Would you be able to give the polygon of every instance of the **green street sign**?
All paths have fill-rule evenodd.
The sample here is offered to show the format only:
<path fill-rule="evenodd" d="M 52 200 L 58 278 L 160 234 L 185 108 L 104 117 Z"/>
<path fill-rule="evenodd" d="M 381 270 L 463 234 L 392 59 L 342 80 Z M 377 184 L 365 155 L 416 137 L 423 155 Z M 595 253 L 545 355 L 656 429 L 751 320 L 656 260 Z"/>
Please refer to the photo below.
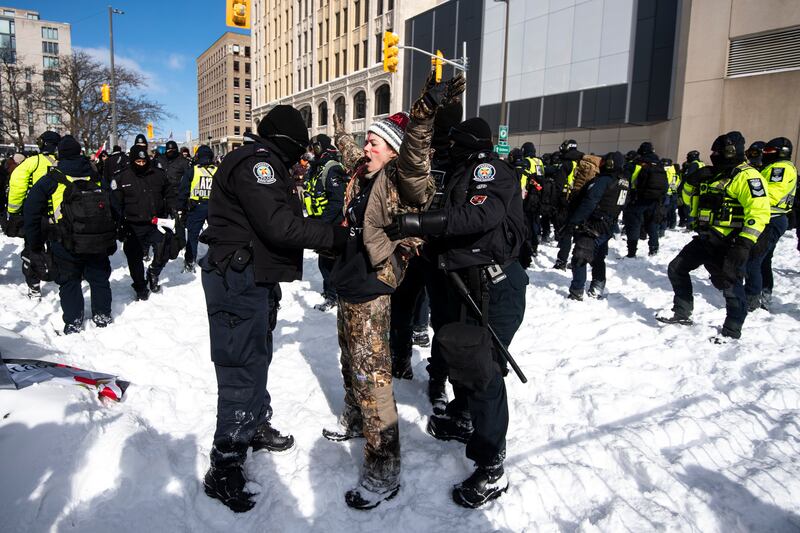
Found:
<path fill-rule="evenodd" d="M 508 144 L 499 144 L 495 146 L 495 152 L 499 154 L 500 155 L 508 155 L 510 152 L 510 148 Z"/>
<path fill-rule="evenodd" d="M 498 144 L 505 144 L 507 143 L 508 135 L 508 126 L 506 125 L 501 125 L 499 126 L 498 137 Z"/>

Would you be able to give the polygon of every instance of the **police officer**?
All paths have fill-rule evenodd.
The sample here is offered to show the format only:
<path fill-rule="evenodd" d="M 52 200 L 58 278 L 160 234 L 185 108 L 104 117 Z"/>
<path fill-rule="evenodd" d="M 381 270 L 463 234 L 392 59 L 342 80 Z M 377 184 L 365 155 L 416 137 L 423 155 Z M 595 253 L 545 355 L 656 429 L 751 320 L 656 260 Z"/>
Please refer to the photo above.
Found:
<path fill-rule="evenodd" d="M 111 152 L 105 161 L 103 167 L 103 172 L 102 176 L 106 184 L 110 184 L 113 177 L 116 173 L 128 168 L 128 161 L 127 154 L 124 153 L 119 145 L 114 145 Z"/>
<path fill-rule="evenodd" d="M 684 184 L 683 195 L 685 203 L 690 206 L 698 235 L 679 252 L 678 256 L 669 264 L 668 275 L 674 291 L 673 317 L 656 317 L 664 323 L 688 325 L 692 323 L 693 299 L 690 272 L 703 265 L 709 273 L 713 285 L 724 293 L 727 314 L 721 332 L 722 337 L 739 338 L 748 310 L 743 284 L 745 267 L 752 248 L 762 233 L 771 216 L 766 180 L 745 161 L 745 140 L 739 131 L 732 131 L 717 138 L 711 146 L 712 168 L 705 167 L 687 175 Z M 714 337 L 716 343 L 722 340 L 718 337 Z"/>
<path fill-rule="evenodd" d="M 660 236 L 664 236 L 666 229 L 675 229 L 677 222 L 676 212 L 678 208 L 678 190 L 680 186 L 680 174 L 670 158 L 665 158 L 660 161 L 666 173 L 668 184 L 668 188 L 664 203 L 665 211 L 663 219 L 660 226 Z"/>
<path fill-rule="evenodd" d="M 536 156 L 536 149 L 533 142 L 525 142 L 521 147 L 521 156 L 523 168 L 521 184 L 523 188 L 523 204 L 526 222 L 529 233 L 530 252 L 531 256 L 536 257 L 538 252 L 539 238 L 541 232 L 540 213 L 542 184 L 544 177 L 544 162 Z"/>
<path fill-rule="evenodd" d="M 587 277 L 586 267 L 589 263 L 592 268 L 592 280 L 586 295 L 592 298 L 602 297 L 606 282 L 606 271 L 605 258 L 608 253 L 608 243 L 613 234 L 613 229 L 619 215 L 626 202 L 630 184 L 624 172 L 624 158 L 620 152 L 611 152 L 603 158 L 599 174 L 582 188 L 576 201 L 577 205 L 567 222 L 568 231 L 573 234 L 574 245 L 571 264 L 573 278 L 569 290 L 569 299 L 582 301 Z"/>
<path fill-rule="evenodd" d="M 337 151 L 328 135 L 320 134 L 311 139 L 311 143 L 314 159 L 304 177 L 304 203 L 309 216 L 330 224 L 341 224 L 343 217 L 344 192 L 348 181 L 348 176 L 342 165 L 337 158 Z M 334 261 L 333 255 L 323 251 L 318 258 L 318 267 L 323 279 L 323 302 L 313 307 L 320 311 L 326 311 L 336 306 L 337 293 L 335 289 L 329 280 Z"/>
<path fill-rule="evenodd" d="M 47 173 L 50 167 L 56 163 L 55 153 L 60 137 L 58 133 L 51 131 L 44 131 L 37 140 L 40 153 L 27 158 L 12 171 L 9 180 L 7 212 L 8 217 L 3 231 L 10 237 L 24 237 L 23 226 L 23 205 L 30 190 L 35 183 Z M 40 278 L 31 267 L 30 258 L 30 248 L 26 242 L 21 254 L 22 262 L 22 269 L 28 288 L 27 297 L 41 299 Z"/>
<path fill-rule="evenodd" d="M 34 269 L 42 275 L 51 270 L 44 246 L 49 234 L 53 239 L 50 243 L 55 281 L 58 285 L 65 334 L 77 333 L 83 328 L 84 314 L 84 300 L 81 287 L 83 278 L 90 284 L 92 320 L 97 327 L 104 327 L 112 322 L 111 309 L 112 296 L 109 280 L 111 272 L 109 257 L 116 250 L 115 223 L 110 200 L 110 192 L 103 184 L 87 158 L 81 155 L 81 146 L 72 136 L 66 135 L 58 142 L 58 163 L 32 187 L 25 202 L 25 236 L 30 248 L 30 261 Z M 54 221 L 53 232 L 42 231 L 43 221 L 51 216 Z"/>
<path fill-rule="evenodd" d="M 751 254 L 747 267 L 745 290 L 748 302 L 748 310 L 752 311 L 760 307 L 768 311 L 771 303 L 773 286 L 772 257 L 777 243 L 789 225 L 788 216 L 792 209 L 796 195 L 797 179 L 797 169 L 791 161 L 793 147 L 791 141 L 783 136 L 771 140 L 763 146 L 762 159 L 764 167 L 760 172 L 766 182 L 771 212 L 771 217 L 762 236 L 765 241 L 761 247 L 764 252 Z"/>
<path fill-rule="evenodd" d="M 746 152 L 746 157 L 749 164 L 754 168 L 760 171 L 763 167 L 762 160 L 764 147 L 767 145 L 764 141 L 755 141 L 748 148 Z"/>
<path fill-rule="evenodd" d="M 656 255 L 659 248 L 659 225 L 664 199 L 668 191 L 668 182 L 666 174 L 659 158 L 650 142 L 643 142 L 638 149 L 636 163 L 631 178 L 631 200 L 625 210 L 625 224 L 628 253 L 626 257 L 631 258 L 636 257 L 638 242 L 640 235 L 646 234 L 648 238 L 649 255 Z"/>
<path fill-rule="evenodd" d="M 579 162 L 585 154 L 577 150 L 577 142 L 571 138 L 563 142 L 559 148 L 561 164 L 555 178 L 556 183 L 561 187 L 560 204 L 554 223 L 558 240 L 558 252 L 556 261 L 552 268 L 566 271 L 572 239 L 568 232 L 563 231 L 567 219 L 570 198 L 575 179 L 575 173 Z"/>
<path fill-rule="evenodd" d="M 174 191 L 165 173 L 161 170 L 153 167 L 146 149 L 142 144 L 132 146 L 128 157 L 129 167 L 115 175 L 111 185 L 121 220 L 119 234 L 127 260 L 137 300 L 147 300 L 151 292 L 156 293 L 160 292 L 159 277 L 161 271 L 169 259 L 164 246 L 160 246 L 166 237 L 165 226 L 169 227 L 167 220 L 175 216 L 175 200 Z M 156 250 L 145 276 L 144 257 L 151 246 Z"/>
<path fill-rule="evenodd" d="M 164 163 L 164 169 L 171 184 L 174 187 L 176 196 L 182 180 L 185 174 L 191 170 L 191 162 L 181 155 L 178 149 L 177 143 L 173 140 L 168 140 L 165 146 Z"/>
<path fill-rule="evenodd" d="M 308 144 L 308 134 L 301 113 L 290 106 L 277 105 L 260 121 L 256 135 L 246 134 L 249 142 L 227 155 L 216 173 L 209 202 L 208 227 L 200 239 L 209 245 L 208 253 L 200 261 L 210 329 L 211 358 L 215 365 L 218 388 L 217 420 L 209 469 L 204 478 L 205 493 L 237 512 L 249 511 L 255 503 L 245 486 L 243 466 L 248 450 L 286 451 L 294 445 L 294 437 L 282 435 L 270 425 L 270 396 L 266 389 L 269 364 L 272 357 L 272 332 L 277 316 L 278 283 L 297 280 L 302 277 L 303 248 L 326 249 L 341 247 L 347 238 L 347 230 L 320 221 L 304 218 L 288 169 L 299 160 Z"/>
<path fill-rule="evenodd" d="M 510 343 L 524 316 L 527 275 L 517 259 L 524 236 L 524 219 L 519 181 L 513 169 L 494 155 L 490 126 L 482 118 L 471 118 L 452 128 L 450 156 L 455 167 L 446 190 L 443 208 L 421 214 L 410 213 L 397 216 L 387 232 L 393 237 L 433 235 L 430 245 L 437 255 L 439 267 L 462 277 L 476 301 L 504 344 Z M 466 456 L 476 462 L 476 471 L 453 489 L 453 500 L 460 505 L 474 508 L 500 496 L 509 486 L 503 467 L 508 419 L 508 407 L 504 380 L 505 360 L 485 365 L 484 370 L 457 377 L 450 365 L 455 398 L 448 406 L 444 415 L 434 415 L 429 419 L 428 432 L 437 439 L 466 441 Z M 480 365 L 498 351 L 493 349 L 484 354 L 440 343 L 445 359 L 457 352 L 455 359 L 474 358 L 475 364 Z M 459 322 L 463 301 L 453 285 L 448 284 L 450 291 L 448 315 L 452 322 Z M 441 336 L 447 324 L 441 328 L 434 340 Z M 480 323 L 480 319 L 471 315 L 470 321 Z"/>
<path fill-rule="evenodd" d="M 185 221 L 185 225 L 187 233 L 187 242 L 184 257 L 183 272 L 194 272 L 198 245 L 198 239 L 208 214 L 208 204 L 217 167 L 213 163 L 213 152 L 209 146 L 203 144 L 198 148 L 193 164 L 186 169 L 179 188 L 178 204 L 178 216 L 181 222 Z"/>
<path fill-rule="evenodd" d="M 689 216 L 691 207 L 683 202 L 683 185 L 687 176 L 692 173 L 706 166 L 704 162 L 700 158 L 700 153 L 696 150 L 691 150 L 686 155 L 686 160 L 682 165 L 680 175 L 681 175 L 678 193 L 678 203 L 679 207 L 678 212 L 679 219 L 678 226 L 685 227 L 690 223 Z"/>

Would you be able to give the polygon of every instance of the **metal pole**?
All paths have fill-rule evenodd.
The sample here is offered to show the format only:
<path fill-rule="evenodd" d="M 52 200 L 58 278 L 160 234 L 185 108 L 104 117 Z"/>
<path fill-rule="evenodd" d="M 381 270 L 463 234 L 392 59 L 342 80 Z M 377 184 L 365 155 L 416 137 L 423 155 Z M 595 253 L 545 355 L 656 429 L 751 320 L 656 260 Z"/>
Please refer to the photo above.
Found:
<path fill-rule="evenodd" d="M 501 0 L 506 4 L 504 38 L 504 48 L 503 71 L 502 80 L 501 97 L 500 120 L 500 125 L 507 125 L 506 94 L 507 61 L 508 49 L 509 16 L 510 6 L 510 0 Z"/>
<path fill-rule="evenodd" d="M 111 80 L 111 105 L 112 123 L 110 136 L 111 148 L 117 144 L 117 123 L 116 100 L 116 88 L 115 73 L 114 52 L 113 29 L 113 16 L 114 10 L 110 4 L 109 7 L 109 23 L 110 45 L 110 58 Z"/>
<path fill-rule="evenodd" d="M 462 47 L 462 63 L 465 67 L 462 72 L 464 73 L 465 83 L 464 90 L 462 98 L 463 99 L 462 112 L 462 121 L 465 121 L 467 118 L 467 88 L 466 84 L 467 70 L 466 68 L 467 64 L 467 42 L 463 40 Z"/>

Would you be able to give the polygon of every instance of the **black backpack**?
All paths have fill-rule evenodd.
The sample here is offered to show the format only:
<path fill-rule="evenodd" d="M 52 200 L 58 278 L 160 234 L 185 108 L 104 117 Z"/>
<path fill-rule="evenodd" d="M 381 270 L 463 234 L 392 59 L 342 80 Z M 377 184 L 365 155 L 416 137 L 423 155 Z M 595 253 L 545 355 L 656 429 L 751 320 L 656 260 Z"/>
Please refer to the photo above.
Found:
<path fill-rule="evenodd" d="M 643 164 L 636 181 L 637 199 L 641 201 L 649 201 L 662 200 L 667 193 L 669 187 L 669 183 L 666 172 L 661 164 L 655 165 Z"/>
<path fill-rule="evenodd" d="M 56 220 L 59 240 L 69 252 L 77 254 L 100 254 L 111 255 L 116 249 L 116 226 L 111 208 L 110 192 L 104 189 L 100 184 L 90 177 L 69 178 L 56 169 L 53 174 L 57 182 L 65 186 L 62 202 L 59 207 L 61 217 Z"/>

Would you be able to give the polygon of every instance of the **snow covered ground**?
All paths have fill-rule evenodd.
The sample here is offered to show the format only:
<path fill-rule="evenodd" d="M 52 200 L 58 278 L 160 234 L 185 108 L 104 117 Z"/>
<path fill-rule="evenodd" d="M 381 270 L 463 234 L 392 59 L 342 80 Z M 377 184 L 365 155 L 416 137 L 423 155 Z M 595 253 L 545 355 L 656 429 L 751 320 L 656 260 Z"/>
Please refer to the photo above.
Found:
<path fill-rule="evenodd" d="M 123 403 L 102 405 L 89 390 L 50 382 L 18 391 L 0 391 L 0 531 L 438 531 L 800 531 L 800 309 L 800 265 L 793 235 L 786 233 L 775 256 L 776 287 L 773 313 L 758 311 L 748 317 L 741 341 L 719 346 L 708 341 L 724 318 L 723 299 L 700 270 L 695 278 L 696 306 L 694 327 L 663 326 L 652 317 L 672 304 L 666 266 L 690 235 L 670 231 L 657 258 L 620 259 L 625 241 L 612 240 L 607 299 L 579 302 L 566 300 L 568 273 L 550 270 L 556 250 L 547 244 L 531 269 L 526 318 L 510 349 L 531 380 L 526 386 L 508 377 L 511 422 L 508 438 L 509 493 L 480 511 L 465 510 L 451 503 L 450 487 L 471 472 L 460 444 L 438 442 L 424 433 L 428 412 L 424 350 L 415 351 L 414 380 L 396 383 L 403 458 L 403 487 L 395 499 L 368 513 L 347 509 L 342 494 L 357 481 L 363 440 L 339 445 L 321 438 L 320 429 L 333 421 L 343 405 L 334 314 L 315 311 L 321 285 L 314 254 L 306 254 L 306 280 L 285 286 L 269 383 L 278 429 L 295 434 L 298 446 L 286 456 L 256 455 L 246 466 L 258 503 L 248 514 L 235 515 L 203 493 L 199 480 L 206 469 L 215 419 L 216 386 L 209 351 L 204 299 L 198 276 L 180 273 L 180 262 L 169 263 L 163 275 L 163 292 L 146 302 L 134 302 L 122 253 L 113 256 L 114 325 L 65 337 L 54 334 L 62 326 L 55 284 L 46 284 L 41 303 L 27 300 L 19 267 L 19 241 L 0 237 L 0 325 L 22 336 L 0 346 L 3 356 L 44 358 L 117 375 L 132 382 Z"/>

